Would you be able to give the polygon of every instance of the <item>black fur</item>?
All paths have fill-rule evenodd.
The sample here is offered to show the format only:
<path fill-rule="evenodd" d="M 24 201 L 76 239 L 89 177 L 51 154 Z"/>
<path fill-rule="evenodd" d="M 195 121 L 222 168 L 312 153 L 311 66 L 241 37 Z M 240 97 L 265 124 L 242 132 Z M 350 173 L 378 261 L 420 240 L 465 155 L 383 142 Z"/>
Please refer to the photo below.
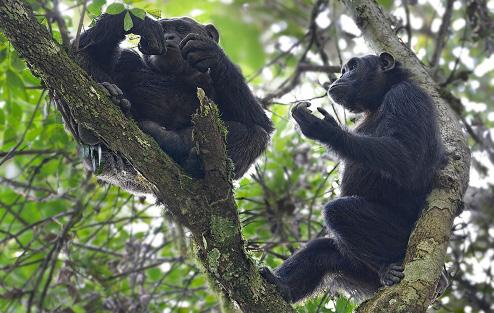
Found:
<path fill-rule="evenodd" d="M 218 44 L 219 34 L 213 25 L 202 25 L 187 17 L 156 20 L 146 17 L 144 21 L 133 16 L 134 26 L 129 32 L 140 35 L 139 50 L 143 53 L 142 57 L 135 51 L 118 47 L 127 34 L 123 29 L 124 12 L 118 15 L 102 15 L 93 27 L 82 33 L 75 55 L 82 67 L 97 81 L 104 84 L 114 102 L 129 111 L 131 116 L 138 121 L 142 129 L 153 137 L 165 151 L 194 177 L 200 177 L 202 173 L 201 164 L 193 147 L 191 135 L 191 116 L 195 111 L 199 103 L 196 94 L 196 87 L 203 88 L 219 107 L 223 121 L 228 129 L 227 142 L 228 153 L 235 165 L 235 178 L 241 177 L 255 160 L 265 149 L 269 140 L 269 135 L 273 130 L 271 122 L 251 92 L 239 70 L 228 58 Z M 100 167 L 100 178 L 134 192 L 139 192 L 140 187 L 132 183 L 132 179 L 128 177 L 119 185 L 119 171 L 107 165 L 114 163 L 115 154 L 109 153 L 104 146 L 102 157 L 111 157 L 111 160 L 101 160 L 106 166 Z M 66 109 L 61 108 L 67 126 L 78 140 L 84 144 L 95 145 L 101 143 L 92 133 L 77 126 Z M 131 165 L 120 160 L 118 164 Z M 86 162 L 95 164 L 93 159 Z"/>
<path fill-rule="evenodd" d="M 423 208 L 426 197 L 431 190 L 433 178 L 443 159 L 444 154 L 438 131 L 435 108 L 430 97 L 410 80 L 406 71 L 387 52 L 377 56 L 370 55 L 360 58 L 352 58 L 342 69 L 342 76 L 329 87 L 328 93 L 335 101 L 351 111 L 364 113 L 364 118 L 352 132 L 342 129 L 324 109 L 317 108 L 324 116 L 323 120 L 315 116 L 308 109 L 309 103 L 300 103 L 292 111 L 293 116 L 306 136 L 328 145 L 345 162 L 341 185 L 341 197 L 328 203 L 324 210 L 326 224 L 330 237 L 313 240 L 283 263 L 274 273 L 267 269 L 262 270 L 263 276 L 279 287 L 280 291 L 287 300 L 295 302 L 311 295 L 320 288 L 328 288 L 332 294 L 343 290 L 361 300 L 371 295 L 381 286 L 395 284 L 403 278 L 401 263 L 405 254 L 410 233 Z"/>

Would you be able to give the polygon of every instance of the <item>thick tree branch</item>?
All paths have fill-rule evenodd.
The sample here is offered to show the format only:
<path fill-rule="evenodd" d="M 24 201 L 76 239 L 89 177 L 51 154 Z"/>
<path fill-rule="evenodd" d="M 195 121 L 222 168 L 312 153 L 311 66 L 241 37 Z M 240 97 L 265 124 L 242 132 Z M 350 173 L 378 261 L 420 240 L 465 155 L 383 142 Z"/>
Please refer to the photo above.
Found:
<path fill-rule="evenodd" d="M 438 92 L 439 88 L 430 76 L 427 70 L 412 51 L 406 47 L 391 28 L 384 13 L 374 0 L 343 0 L 345 4 L 353 14 L 353 18 L 361 30 L 365 38 L 376 52 L 386 51 L 392 53 L 412 74 L 419 85 L 433 98 L 438 110 L 441 136 L 446 148 L 449 159 L 448 165 L 437 176 L 435 188 L 427 200 L 427 204 L 411 236 L 405 260 L 405 278 L 401 283 L 393 287 L 380 290 L 373 298 L 365 302 L 359 307 L 358 312 L 364 313 L 371 312 L 424 312 L 431 303 L 439 276 L 442 270 L 453 220 L 462 205 L 462 198 L 468 184 L 470 157 L 469 149 L 456 117 L 447 104 L 440 96 Z"/>
<path fill-rule="evenodd" d="M 194 119 L 196 125 L 195 134 L 196 144 L 205 163 L 206 175 L 205 180 L 195 181 L 183 173 L 181 169 L 167 156 L 150 137 L 143 134 L 134 122 L 128 120 L 111 102 L 100 88 L 65 52 L 60 46 L 53 41 L 46 29 L 38 23 L 29 7 L 20 0 L 0 0 L 0 29 L 29 64 L 33 72 L 42 79 L 47 87 L 54 91 L 68 106 L 76 121 L 84 127 L 94 131 L 111 150 L 121 152 L 149 182 L 157 198 L 171 211 L 178 221 L 191 230 L 194 240 L 198 257 L 205 270 L 216 286 L 220 288 L 230 301 L 234 300 L 244 312 L 294 312 L 290 305 L 281 299 L 273 287 L 262 280 L 254 264 L 246 255 L 236 206 L 233 196 L 229 161 L 225 153 L 223 129 L 219 121 L 216 107 L 201 95 L 201 107 Z"/>

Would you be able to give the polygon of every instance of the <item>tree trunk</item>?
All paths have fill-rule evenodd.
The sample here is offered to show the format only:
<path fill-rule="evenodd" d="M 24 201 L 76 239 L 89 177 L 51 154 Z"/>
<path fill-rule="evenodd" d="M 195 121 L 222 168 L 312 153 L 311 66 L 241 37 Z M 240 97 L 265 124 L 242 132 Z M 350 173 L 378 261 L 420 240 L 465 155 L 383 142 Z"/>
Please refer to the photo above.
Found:
<path fill-rule="evenodd" d="M 158 199 L 172 212 L 176 219 L 190 230 L 195 243 L 197 257 L 208 276 L 229 301 L 233 301 L 245 312 L 293 312 L 292 308 L 279 296 L 274 287 L 262 279 L 252 261 L 246 256 L 237 209 L 232 191 L 230 162 L 227 157 L 224 142 L 224 129 L 218 117 L 216 105 L 209 102 L 200 91 L 201 106 L 198 113 L 194 116 L 195 130 L 195 140 L 201 151 L 208 151 L 201 155 L 206 167 L 205 180 L 192 180 L 160 149 L 154 140 L 142 133 L 135 123 L 129 120 L 114 106 L 101 89 L 67 54 L 60 46 L 53 41 L 46 29 L 37 22 L 31 9 L 21 0 L 0 0 L 0 29 L 10 41 L 18 52 L 25 58 L 34 74 L 41 78 L 45 85 L 65 101 L 77 122 L 96 133 L 111 150 L 121 152 L 147 180 Z"/>
<path fill-rule="evenodd" d="M 388 313 L 396 313 L 425 312 L 435 295 L 435 290 L 444 262 L 453 221 L 457 213 L 462 207 L 462 198 L 468 184 L 468 180 L 470 161 L 470 153 L 464 136 L 459 125 L 458 120 L 446 102 L 440 97 L 437 84 L 433 80 L 424 66 L 418 59 L 414 53 L 403 44 L 392 30 L 387 17 L 383 11 L 374 0 L 343 0 L 345 4 L 353 14 L 353 18 L 363 34 L 366 40 L 376 52 L 388 52 L 394 55 L 412 74 L 414 79 L 432 98 L 438 110 L 441 136 L 448 155 L 448 165 L 437 175 L 434 189 L 427 200 L 426 206 L 410 238 L 404 263 L 405 269 L 405 277 L 400 284 L 387 288 L 382 289 L 371 299 L 361 304 L 357 311 L 361 313 L 379 312 Z"/>

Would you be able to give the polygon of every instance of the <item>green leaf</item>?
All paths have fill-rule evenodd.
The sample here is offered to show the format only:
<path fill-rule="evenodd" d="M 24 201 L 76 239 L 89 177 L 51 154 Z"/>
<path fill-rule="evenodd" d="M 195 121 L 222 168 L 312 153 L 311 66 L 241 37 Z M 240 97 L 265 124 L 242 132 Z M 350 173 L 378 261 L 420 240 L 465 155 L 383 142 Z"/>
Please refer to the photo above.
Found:
<path fill-rule="evenodd" d="M 380 5 L 381 5 L 386 9 L 391 9 L 392 5 L 393 5 L 393 1 L 391 0 L 380 0 L 378 1 Z"/>
<path fill-rule="evenodd" d="M 102 5 L 106 4 L 106 0 L 94 0 L 91 2 L 98 6 L 104 6 Z"/>
<path fill-rule="evenodd" d="M 84 309 L 85 308 L 78 305 L 72 305 L 71 308 L 75 313 L 86 313 L 86 310 Z"/>
<path fill-rule="evenodd" d="M 347 299 L 343 297 L 339 297 L 336 302 L 336 313 L 350 313 L 352 312 L 354 307 L 352 303 Z"/>
<path fill-rule="evenodd" d="M 142 9 L 138 8 L 132 8 L 130 11 L 133 15 L 141 19 L 141 20 L 145 20 L 144 19 L 146 15 L 146 11 Z"/>
<path fill-rule="evenodd" d="M 106 0 L 93 0 L 88 6 L 87 10 L 88 10 L 90 16 L 92 17 L 96 17 L 100 15 L 101 15 L 103 6 L 106 2 Z"/>
<path fill-rule="evenodd" d="M 88 5 L 87 10 L 90 16 L 95 17 L 101 15 L 102 11 L 102 7 L 97 5 L 98 4 L 92 3 Z"/>
<path fill-rule="evenodd" d="M 157 281 L 161 278 L 162 274 L 161 270 L 158 268 L 152 268 L 146 271 L 146 272 L 151 280 L 156 281 Z"/>
<path fill-rule="evenodd" d="M 24 84 L 21 77 L 20 77 L 18 73 L 13 71 L 14 70 L 9 69 L 6 74 L 7 86 L 11 89 L 17 92 L 23 91 L 24 89 Z"/>
<path fill-rule="evenodd" d="M 125 15 L 124 20 L 124 29 L 125 31 L 129 31 L 133 26 L 133 22 L 131 17 L 128 11 Z"/>
<path fill-rule="evenodd" d="M 154 18 L 159 19 L 161 18 L 161 10 L 157 9 L 150 9 L 146 11 L 148 12 L 147 13 L 154 17 Z"/>
<path fill-rule="evenodd" d="M 125 10 L 125 6 L 123 4 L 119 3 L 112 3 L 111 6 L 110 4 L 106 10 L 107 15 L 108 14 L 115 15 L 119 14 Z"/>

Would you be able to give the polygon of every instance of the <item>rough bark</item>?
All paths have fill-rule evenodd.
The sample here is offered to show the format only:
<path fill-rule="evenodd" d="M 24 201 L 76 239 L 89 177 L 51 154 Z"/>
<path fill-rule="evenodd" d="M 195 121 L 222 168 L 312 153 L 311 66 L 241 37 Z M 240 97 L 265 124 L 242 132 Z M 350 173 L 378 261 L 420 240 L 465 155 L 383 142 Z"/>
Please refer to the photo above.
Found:
<path fill-rule="evenodd" d="M 0 29 L 10 41 L 18 52 L 25 58 L 34 74 L 41 78 L 46 86 L 57 93 L 68 105 L 77 122 L 96 133 L 110 149 L 122 153 L 147 180 L 159 201 L 165 204 L 179 222 L 191 230 L 198 258 L 208 276 L 230 301 L 234 301 L 244 312 L 293 312 L 292 308 L 278 295 L 273 286 L 263 281 L 253 263 L 246 255 L 237 210 L 232 191 L 230 162 L 226 156 L 224 141 L 224 128 L 218 118 L 217 108 L 200 93 L 201 107 L 194 117 L 195 129 L 194 137 L 205 165 L 206 175 L 203 180 L 193 180 L 182 172 L 170 158 L 166 156 L 154 141 L 148 136 L 142 133 L 135 123 L 127 119 L 123 115 L 111 102 L 100 88 L 67 54 L 61 47 L 52 40 L 47 30 L 37 22 L 30 8 L 22 0 L 0 0 Z"/>
<path fill-rule="evenodd" d="M 462 198 L 468 184 L 470 155 L 466 140 L 456 117 L 448 105 L 439 95 L 439 89 L 426 68 L 418 59 L 414 53 L 397 37 L 389 24 L 389 20 L 383 11 L 374 0 L 343 0 L 345 4 L 353 14 L 354 19 L 366 40 L 376 52 L 386 51 L 392 53 L 412 74 L 415 80 L 433 99 L 438 109 L 441 136 L 449 157 L 448 165 L 437 175 L 434 189 L 428 198 L 426 206 L 410 238 L 407 252 L 404 263 L 405 267 L 405 277 L 401 283 L 392 287 L 382 289 L 371 299 L 363 303 L 358 309 L 359 313 L 378 312 L 389 313 L 401 312 L 405 313 L 414 312 L 425 312 L 433 298 L 436 285 L 443 266 L 453 221 L 458 211 L 462 206 Z"/>

